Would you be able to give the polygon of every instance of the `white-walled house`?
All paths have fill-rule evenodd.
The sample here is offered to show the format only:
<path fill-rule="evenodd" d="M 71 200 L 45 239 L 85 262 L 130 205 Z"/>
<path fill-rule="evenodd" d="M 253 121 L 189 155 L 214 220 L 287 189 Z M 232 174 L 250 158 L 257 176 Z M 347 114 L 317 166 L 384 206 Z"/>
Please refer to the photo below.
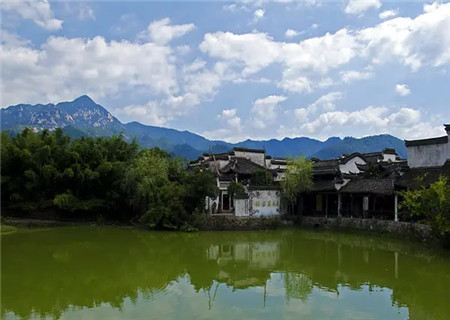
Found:
<path fill-rule="evenodd" d="M 207 153 L 191 164 L 191 166 L 199 166 L 213 171 L 216 177 L 219 190 L 219 194 L 216 199 L 206 198 L 206 210 L 212 214 L 223 214 L 234 215 L 240 217 L 262 217 L 277 216 L 282 213 L 281 194 L 279 186 L 250 186 L 250 180 L 253 173 L 259 170 L 265 170 L 272 173 L 274 181 L 279 182 L 283 178 L 287 163 L 285 159 L 268 157 L 264 149 L 253 149 L 236 147 L 229 153 L 211 154 Z M 232 181 L 237 181 L 243 184 L 246 194 L 233 197 L 228 194 L 228 187 Z"/>
<path fill-rule="evenodd" d="M 430 167 L 442 166 L 450 157 L 450 124 L 444 124 L 447 135 L 435 138 L 416 140 L 405 140 L 405 144 L 407 149 L 408 166 L 411 168 Z"/>
<path fill-rule="evenodd" d="M 450 127 L 449 123 L 444 125 L 447 135 L 435 138 L 416 140 L 405 140 L 405 144 L 407 148 L 408 158 L 408 164 L 409 170 L 396 181 L 396 187 L 403 189 L 415 189 L 429 186 L 432 183 L 438 180 L 442 175 L 450 177 Z"/>

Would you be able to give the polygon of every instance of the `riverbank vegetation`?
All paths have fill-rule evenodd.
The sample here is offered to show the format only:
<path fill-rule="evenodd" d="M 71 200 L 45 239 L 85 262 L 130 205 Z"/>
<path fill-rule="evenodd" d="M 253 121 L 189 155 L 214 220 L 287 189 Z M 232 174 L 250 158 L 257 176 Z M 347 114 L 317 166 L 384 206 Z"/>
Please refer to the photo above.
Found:
<path fill-rule="evenodd" d="M 423 182 L 423 178 L 419 178 L 419 183 L 422 187 L 415 190 L 407 190 L 400 193 L 403 199 L 399 206 L 401 210 L 405 208 L 410 216 L 421 219 L 422 222 L 429 224 L 442 240 L 445 246 L 450 247 L 450 181 L 448 176 L 441 176 L 438 181 L 430 184 L 427 188 Z"/>
<path fill-rule="evenodd" d="M 157 148 L 144 150 L 140 150 L 135 141 L 128 143 L 121 135 L 108 138 L 95 138 L 85 137 L 73 139 L 65 135 L 61 129 L 50 131 L 46 130 L 36 133 L 29 129 L 25 129 L 15 137 L 10 137 L 3 131 L 1 138 L 1 163 L 2 177 L 1 184 L 2 209 L 11 210 L 20 215 L 38 218 L 55 218 L 78 220 L 106 220 L 117 219 L 125 221 L 141 221 L 157 228 L 179 228 L 189 223 L 191 216 L 203 210 L 205 196 L 215 197 L 217 193 L 216 180 L 210 171 L 203 172 L 199 170 L 187 171 L 184 160 L 172 157 L 166 152 Z"/>

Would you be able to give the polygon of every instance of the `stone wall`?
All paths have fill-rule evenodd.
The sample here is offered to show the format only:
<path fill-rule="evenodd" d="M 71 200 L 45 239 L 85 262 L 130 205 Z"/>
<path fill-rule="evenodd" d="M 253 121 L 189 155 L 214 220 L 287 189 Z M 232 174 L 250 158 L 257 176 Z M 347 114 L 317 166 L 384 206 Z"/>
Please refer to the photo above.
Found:
<path fill-rule="evenodd" d="M 253 230 L 270 229 L 274 229 L 282 225 L 280 217 L 236 217 L 231 215 L 217 216 L 213 216 L 205 215 L 196 217 L 194 223 L 194 227 L 204 231 L 209 230 Z"/>
<path fill-rule="evenodd" d="M 356 218 L 336 218 L 314 217 L 302 217 L 300 224 L 305 227 L 309 228 L 331 230 L 358 231 L 367 231 L 379 234 L 389 234 L 397 237 L 411 239 L 416 239 L 421 241 L 432 242 L 437 241 L 437 239 L 433 233 L 430 226 L 422 224 L 405 222 L 397 222 L 390 220 L 364 219 Z"/>

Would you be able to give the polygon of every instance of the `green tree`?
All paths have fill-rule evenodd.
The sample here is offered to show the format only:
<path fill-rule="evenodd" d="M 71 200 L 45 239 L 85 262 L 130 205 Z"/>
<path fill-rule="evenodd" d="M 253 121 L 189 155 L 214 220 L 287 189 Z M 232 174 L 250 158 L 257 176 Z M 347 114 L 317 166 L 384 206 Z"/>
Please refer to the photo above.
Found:
<path fill-rule="evenodd" d="M 273 173 L 270 171 L 266 169 L 260 169 L 252 173 L 250 180 L 250 184 L 254 186 L 262 186 L 273 185 L 274 183 Z"/>
<path fill-rule="evenodd" d="M 231 181 L 227 189 L 229 195 L 230 194 L 232 196 L 246 194 L 244 186 L 239 182 L 232 180 L 234 181 Z"/>
<path fill-rule="evenodd" d="M 441 175 L 438 180 L 430 184 L 429 187 L 425 187 L 424 180 L 424 176 L 418 179 L 419 185 L 423 185 L 420 189 L 414 190 L 407 190 L 400 193 L 402 200 L 399 205 L 399 209 L 406 209 L 408 213 L 412 216 L 421 218 L 426 223 L 430 225 L 442 238 L 447 246 L 450 245 L 450 180 L 448 176 Z"/>
<path fill-rule="evenodd" d="M 207 170 L 201 170 L 197 168 L 193 171 L 188 173 L 186 176 L 184 184 L 185 186 L 184 207 L 189 214 L 196 212 L 201 212 L 205 210 L 205 203 L 206 197 L 214 199 L 218 196 L 219 190 L 216 179 L 211 171 Z"/>
<path fill-rule="evenodd" d="M 312 178 L 312 174 L 313 170 L 311 161 L 308 160 L 304 157 L 296 157 L 298 158 L 287 159 L 287 166 L 284 179 L 281 181 L 282 195 L 283 197 L 291 207 L 291 212 L 292 214 L 294 204 L 296 200 L 299 193 L 310 190 L 313 184 Z"/>
<path fill-rule="evenodd" d="M 37 132 L 27 128 L 15 136 L 10 136 L 4 131 L 1 136 L 1 185 L 2 207 L 19 210 L 26 215 L 32 213 L 46 217 L 46 211 L 56 211 L 62 218 L 66 215 L 76 219 L 87 218 L 96 219 L 100 212 L 104 219 L 139 219 L 156 228 L 176 228 L 188 224 L 193 213 L 205 210 L 205 196 L 215 198 L 218 192 L 215 178 L 211 172 L 198 170 L 186 171 L 186 160 L 179 158 L 173 158 L 166 152 L 157 148 L 139 151 L 136 141 L 127 142 L 122 135 L 101 138 L 83 137 L 72 140 L 60 129 L 52 131 L 45 130 Z"/>
<path fill-rule="evenodd" d="M 150 149 L 141 152 L 126 170 L 122 186 L 127 195 L 129 203 L 139 217 L 148 213 L 152 205 L 158 201 L 158 190 L 169 182 L 168 176 L 169 166 L 168 156 L 164 155 L 159 149 Z"/>

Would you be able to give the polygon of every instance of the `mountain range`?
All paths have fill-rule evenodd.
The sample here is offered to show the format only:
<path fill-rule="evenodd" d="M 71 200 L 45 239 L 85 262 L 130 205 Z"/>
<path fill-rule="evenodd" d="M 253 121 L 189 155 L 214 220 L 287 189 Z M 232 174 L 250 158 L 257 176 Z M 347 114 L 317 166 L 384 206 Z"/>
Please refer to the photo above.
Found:
<path fill-rule="evenodd" d="M 347 137 L 343 139 L 336 137 L 332 137 L 324 141 L 304 137 L 263 140 L 247 140 L 237 143 L 230 143 L 218 140 L 209 140 L 195 133 L 160 127 L 145 125 L 138 122 L 122 123 L 102 106 L 96 103 L 89 97 L 85 95 L 70 102 L 63 102 L 56 104 L 38 105 L 21 104 L 1 109 L 1 128 L 13 134 L 25 127 L 30 127 L 40 130 L 46 128 L 52 130 L 60 126 L 71 137 L 90 136 L 94 137 L 107 136 L 122 133 L 127 141 L 136 138 L 138 143 L 144 147 L 159 147 L 173 154 L 193 160 L 203 153 L 212 150 L 216 152 L 226 152 L 236 146 L 258 149 L 266 148 L 267 154 L 277 157 L 290 157 L 303 155 L 307 157 L 316 157 L 320 159 L 338 158 L 343 154 L 355 152 L 376 152 L 386 148 L 394 148 L 402 158 L 406 158 L 406 149 L 402 140 L 387 134 L 357 138 Z"/>

